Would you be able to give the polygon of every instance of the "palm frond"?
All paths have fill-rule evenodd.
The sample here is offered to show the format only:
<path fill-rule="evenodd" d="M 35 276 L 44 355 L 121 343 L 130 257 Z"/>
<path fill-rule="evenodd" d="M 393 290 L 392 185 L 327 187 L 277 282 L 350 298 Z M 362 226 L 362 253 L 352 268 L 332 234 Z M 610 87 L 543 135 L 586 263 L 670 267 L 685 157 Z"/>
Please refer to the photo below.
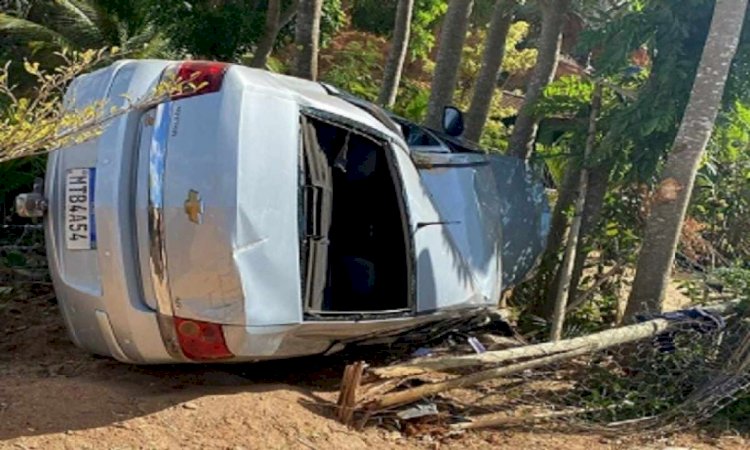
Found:
<path fill-rule="evenodd" d="M 27 19 L 45 26 L 66 37 L 72 46 L 79 48 L 97 48 L 106 45 L 106 41 L 92 14 L 95 14 L 90 6 L 84 7 L 87 2 L 74 2 L 70 0 L 55 0 L 51 1 L 36 2 Z"/>
<path fill-rule="evenodd" d="M 50 28 L 32 21 L 8 15 L 4 13 L 0 13 L 0 34 L 15 41 L 49 41 L 57 43 L 60 46 L 70 45 L 70 41 L 65 36 Z"/>
<path fill-rule="evenodd" d="M 118 16 L 111 12 L 103 6 L 103 2 L 94 0 L 62 0 L 71 4 L 72 7 L 76 8 L 89 19 L 92 27 L 96 29 L 101 39 L 109 45 L 119 45 L 120 41 L 120 29 L 124 27 Z"/>
<path fill-rule="evenodd" d="M 122 50 L 128 57 L 139 58 L 161 58 L 174 59 L 176 56 L 172 50 L 169 39 L 162 33 L 157 30 L 157 27 L 152 24 L 149 24 L 144 27 L 136 34 L 128 36 L 126 30 L 123 29 L 123 35 L 121 39 L 121 44 Z"/>
<path fill-rule="evenodd" d="M 55 0 L 54 2 L 57 6 L 65 11 L 69 15 L 81 23 L 85 23 L 89 27 L 95 27 L 95 20 L 96 13 L 93 5 L 85 1 Z"/>

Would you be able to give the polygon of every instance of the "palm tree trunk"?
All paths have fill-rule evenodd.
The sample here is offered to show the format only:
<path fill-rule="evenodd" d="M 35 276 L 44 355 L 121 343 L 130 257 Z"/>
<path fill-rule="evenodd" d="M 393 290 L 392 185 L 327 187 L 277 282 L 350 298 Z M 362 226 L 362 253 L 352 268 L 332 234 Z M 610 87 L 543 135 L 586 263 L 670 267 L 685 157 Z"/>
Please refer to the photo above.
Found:
<path fill-rule="evenodd" d="M 281 0 L 269 0 L 266 15 L 264 34 L 257 46 L 256 50 L 250 63 L 250 67 L 264 68 L 271 53 L 280 31 L 294 16 L 297 10 L 297 2 L 294 2 L 282 15 L 281 8 Z"/>
<path fill-rule="evenodd" d="M 578 187 L 582 165 L 579 161 L 571 158 L 567 164 L 563 178 L 558 189 L 559 194 L 553 212 L 545 251 L 542 257 L 537 277 L 534 279 L 535 284 L 541 284 L 538 296 L 531 305 L 529 310 L 531 314 L 549 319 L 553 315 L 555 300 L 555 288 L 559 282 L 559 255 L 565 240 L 568 227 L 568 214 L 578 194 Z"/>
<path fill-rule="evenodd" d="M 394 30 L 391 45 L 384 72 L 384 78 L 378 98 L 378 103 L 389 108 L 393 107 L 395 103 L 401 78 L 402 71 L 407 52 L 409 42 L 414 0 L 399 0 L 396 13 Z"/>
<path fill-rule="evenodd" d="M 596 144 L 597 121 L 601 107 L 602 91 L 602 85 L 597 83 L 592 99 L 587 140 L 584 153 L 584 165 L 581 170 L 580 174 L 578 194 L 575 205 L 575 214 L 572 220 L 563 259 L 560 270 L 559 281 L 555 291 L 555 301 L 551 324 L 550 340 L 556 342 L 561 339 L 566 312 L 568 296 L 571 288 L 571 279 L 582 222 L 582 216 L 588 191 L 588 171 L 585 165 Z"/>
<path fill-rule="evenodd" d="M 497 78 L 501 68 L 505 53 L 505 43 L 513 20 L 515 9 L 517 5 L 517 0 L 496 0 L 487 38 L 481 68 L 476 81 L 470 106 L 466 116 L 466 128 L 465 137 L 472 141 L 479 141 L 488 116 L 497 83 Z"/>
<path fill-rule="evenodd" d="M 546 87 L 554 78 L 557 68 L 562 40 L 562 30 L 566 15 L 570 7 L 571 0 L 538 0 L 542 13 L 542 25 L 539 39 L 537 63 L 526 88 L 525 99 L 515 123 L 513 132 L 509 142 L 509 151 L 512 155 L 525 159 L 531 158 L 539 122 L 533 113 L 534 106 Z"/>
<path fill-rule="evenodd" d="M 450 0 L 448 10 L 443 21 L 434 74 L 428 106 L 427 117 L 425 122 L 428 127 L 441 129 L 443 109 L 452 103 L 454 93 L 458 76 L 463 47 L 469 22 L 469 17 L 473 4 L 473 0 Z"/>
<path fill-rule="evenodd" d="M 575 305 L 578 295 L 578 289 L 582 276 L 586 260 L 589 254 L 588 247 L 591 240 L 591 234 L 593 233 L 600 218 L 609 181 L 609 173 L 612 165 L 606 162 L 593 167 L 588 172 L 588 177 L 586 197 L 582 218 L 580 234 L 580 238 L 577 245 L 576 255 L 570 282 L 571 286 L 568 301 L 568 305 Z"/>
<path fill-rule="evenodd" d="M 317 80 L 318 64 L 318 53 L 320 33 L 320 25 L 322 9 L 322 0 L 299 0 L 295 38 L 296 52 L 296 61 L 294 74 L 298 77 L 313 80 Z"/>
<path fill-rule="evenodd" d="M 638 260 L 636 274 L 626 310 L 626 320 L 638 314 L 661 311 L 663 298 L 670 275 L 679 236 L 692 191 L 699 162 L 711 135 L 720 106 L 727 78 L 738 43 L 749 0 L 717 0 L 710 28 L 687 107 L 671 151 L 667 159 L 660 181 L 653 196 L 651 213 L 647 219 L 644 239 Z"/>

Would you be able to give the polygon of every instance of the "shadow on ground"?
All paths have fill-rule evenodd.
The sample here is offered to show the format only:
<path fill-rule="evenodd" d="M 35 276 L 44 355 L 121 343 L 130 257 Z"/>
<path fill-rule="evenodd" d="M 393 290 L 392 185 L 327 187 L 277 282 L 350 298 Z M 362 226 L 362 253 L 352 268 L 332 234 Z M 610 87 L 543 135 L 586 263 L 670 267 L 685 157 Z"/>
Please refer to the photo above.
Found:
<path fill-rule="evenodd" d="M 332 416 L 331 402 L 335 399 L 343 367 L 353 360 L 377 358 L 382 348 L 346 352 L 330 356 L 236 365 L 200 365 L 134 366 L 86 354 L 69 342 L 55 303 L 46 297 L 22 303 L 4 302 L 0 308 L 0 331 L 0 440 L 110 426 L 138 417 L 144 417 L 171 408 L 190 408 L 192 402 L 203 397 L 288 390 L 315 413 Z"/>

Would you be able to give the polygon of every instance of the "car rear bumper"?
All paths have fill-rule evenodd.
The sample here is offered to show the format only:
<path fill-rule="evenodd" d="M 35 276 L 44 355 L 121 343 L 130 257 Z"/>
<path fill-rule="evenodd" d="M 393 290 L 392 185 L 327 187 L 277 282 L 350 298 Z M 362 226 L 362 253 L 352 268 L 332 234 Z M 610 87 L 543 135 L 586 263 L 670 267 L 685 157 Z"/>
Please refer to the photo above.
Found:
<path fill-rule="evenodd" d="M 139 119 L 129 115 L 118 118 L 98 141 L 89 143 L 91 147 L 59 151 L 50 155 L 45 186 L 49 207 L 45 220 L 48 260 L 59 304 L 71 338 L 76 345 L 93 353 L 111 356 L 126 362 L 143 363 L 173 362 L 174 358 L 168 354 L 159 333 L 157 314 L 144 303 L 135 263 L 137 257 L 131 225 L 132 221 L 129 204 L 130 176 L 122 176 L 130 170 L 132 153 L 126 151 L 123 145 L 112 145 L 117 139 L 107 139 L 110 133 L 117 135 L 133 125 L 131 121 Z M 99 178 L 95 211 L 98 240 L 95 249 L 73 252 L 66 249 L 62 231 L 64 178 L 65 171 L 71 167 L 96 167 Z M 110 180 L 123 180 L 116 184 Z"/>

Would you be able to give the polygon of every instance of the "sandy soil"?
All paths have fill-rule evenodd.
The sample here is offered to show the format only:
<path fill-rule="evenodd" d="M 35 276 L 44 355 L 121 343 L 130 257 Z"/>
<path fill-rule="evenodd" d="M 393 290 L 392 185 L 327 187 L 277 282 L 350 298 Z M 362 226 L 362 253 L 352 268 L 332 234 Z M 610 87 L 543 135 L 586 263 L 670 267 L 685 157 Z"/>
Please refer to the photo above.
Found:
<path fill-rule="evenodd" d="M 705 449 L 750 449 L 750 441 L 730 435 L 712 436 L 700 433 L 660 438 L 633 437 L 616 439 L 590 434 L 565 434 L 550 432 L 505 430 L 473 432 L 447 438 L 405 437 L 398 432 L 372 427 L 360 432 L 349 430 L 332 419 L 331 403 L 335 398 L 345 358 L 337 357 L 237 366 L 197 366 L 135 367 L 88 355 L 69 343 L 55 305 L 49 299 L 38 299 L 20 303 L 2 303 L 0 310 L 0 448 L 129 449 L 133 448 L 300 449 L 379 449 L 383 448 L 448 449 L 508 448 L 517 449 L 663 449 L 671 447 Z"/>

